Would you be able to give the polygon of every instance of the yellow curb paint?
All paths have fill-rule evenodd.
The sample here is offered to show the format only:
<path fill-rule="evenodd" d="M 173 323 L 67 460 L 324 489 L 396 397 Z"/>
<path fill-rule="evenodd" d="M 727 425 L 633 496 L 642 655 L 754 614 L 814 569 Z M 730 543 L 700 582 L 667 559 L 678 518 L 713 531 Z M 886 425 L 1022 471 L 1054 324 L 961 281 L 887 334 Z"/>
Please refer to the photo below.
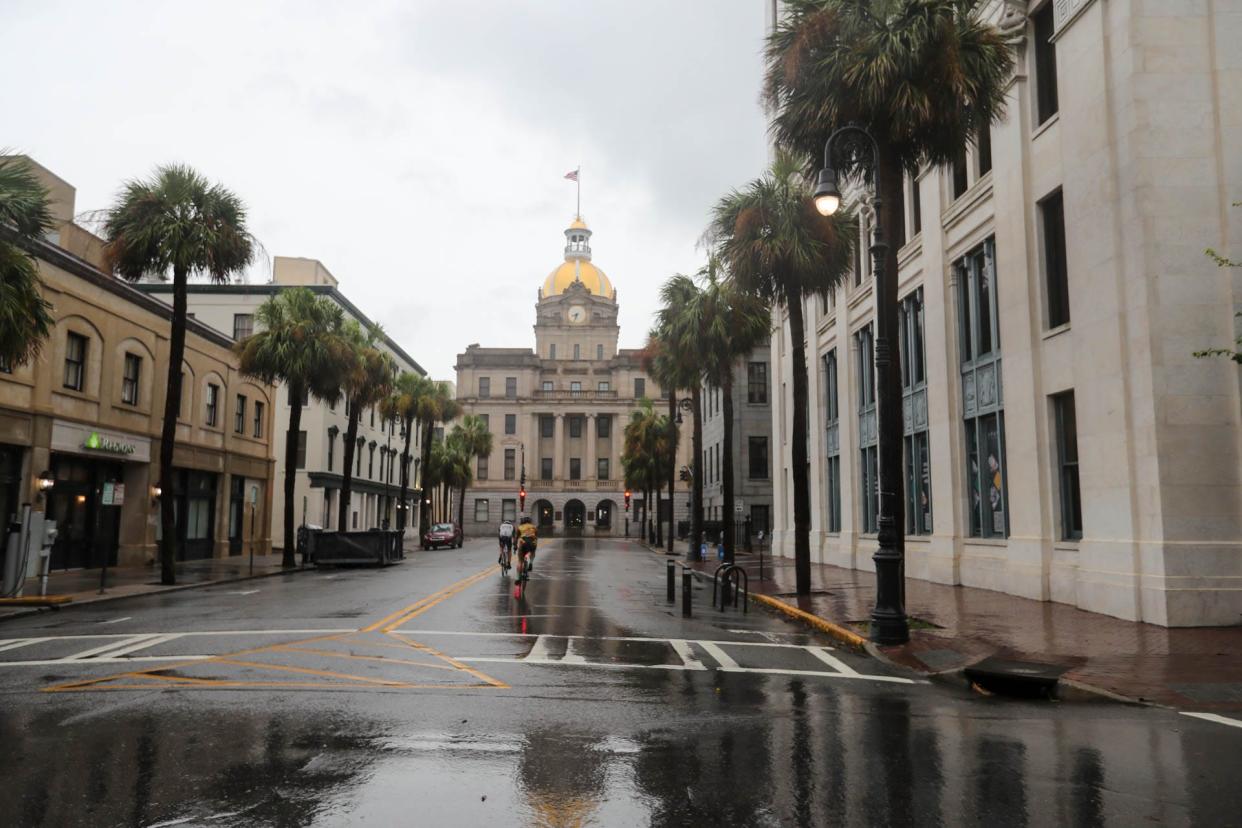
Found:
<path fill-rule="evenodd" d="M 864 649 L 866 644 L 867 640 L 858 634 L 839 625 L 802 610 L 787 603 L 766 595 L 752 593 L 751 598 L 757 602 L 764 604 L 777 610 L 816 629 L 826 633 L 858 649 Z"/>
<path fill-rule="evenodd" d="M 12 598 L 4 598 L 0 599 L 0 606 L 33 606 L 56 605 L 69 603 L 73 601 L 73 597 L 69 595 L 54 595 L 50 596 L 27 596 Z"/>

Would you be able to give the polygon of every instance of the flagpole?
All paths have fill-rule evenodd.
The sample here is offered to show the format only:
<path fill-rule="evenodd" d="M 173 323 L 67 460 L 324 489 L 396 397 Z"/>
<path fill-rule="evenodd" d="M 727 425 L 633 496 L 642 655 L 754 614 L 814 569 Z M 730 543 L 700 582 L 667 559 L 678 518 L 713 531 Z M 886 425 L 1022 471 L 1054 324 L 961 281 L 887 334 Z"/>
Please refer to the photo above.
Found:
<path fill-rule="evenodd" d="M 581 193 L 580 166 L 576 170 L 575 182 L 577 186 L 577 199 L 576 216 L 581 219 L 580 205 L 581 201 L 580 197 Z"/>

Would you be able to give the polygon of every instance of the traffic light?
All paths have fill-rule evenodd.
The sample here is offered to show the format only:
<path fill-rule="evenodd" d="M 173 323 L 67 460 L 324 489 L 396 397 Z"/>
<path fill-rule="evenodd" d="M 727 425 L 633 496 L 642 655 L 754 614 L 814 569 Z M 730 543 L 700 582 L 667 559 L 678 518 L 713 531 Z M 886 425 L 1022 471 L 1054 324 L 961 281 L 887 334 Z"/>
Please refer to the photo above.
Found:
<path fill-rule="evenodd" d="M 526 491 L 523 484 L 519 491 L 519 511 L 524 511 L 524 507 L 526 496 Z"/>
<path fill-rule="evenodd" d="M 625 511 L 628 512 L 630 507 L 631 499 L 631 491 L 627 489 L 624 493 L 624 501 Z"/>
<path fill-rule="evenodd" d="M 683 481 L 689 481 L 691 478 L 691 473 L 688 468 L 683 466 L 680 470 L 679 478 Z"/>

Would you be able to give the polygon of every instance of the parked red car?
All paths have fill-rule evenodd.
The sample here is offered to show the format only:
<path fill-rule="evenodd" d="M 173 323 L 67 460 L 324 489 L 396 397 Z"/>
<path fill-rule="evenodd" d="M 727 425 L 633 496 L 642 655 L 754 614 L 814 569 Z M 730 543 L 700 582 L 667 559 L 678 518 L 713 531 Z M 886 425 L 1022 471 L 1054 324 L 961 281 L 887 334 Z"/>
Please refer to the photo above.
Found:
<path fill-rule="evenodd" d="M 437 549 L 441 547 L 461 547 L 463 542 L 462 530 L 453 523 L 433 524 L 428 531 L 422 538 L 422 549 Z"/>

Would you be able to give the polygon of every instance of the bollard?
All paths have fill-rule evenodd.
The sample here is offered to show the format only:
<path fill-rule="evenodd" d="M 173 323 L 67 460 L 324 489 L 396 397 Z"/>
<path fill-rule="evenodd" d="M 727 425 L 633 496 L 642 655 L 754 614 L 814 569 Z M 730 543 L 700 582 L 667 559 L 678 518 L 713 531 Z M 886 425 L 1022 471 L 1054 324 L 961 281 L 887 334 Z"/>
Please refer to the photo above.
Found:
<path fill-rule="evenodd" d="M 675 562 L 669 560 L 667 563 L 667 601 L 671 604 L 675 603 Z"/>
<path fill-rule="evenodd" d="M 683 569 L 682 588 L 682 617 L 691 617 L 691 605 L 692 597 L 691 593 L 692 585 L 692 572 L 688 567 Z"/>
<path fill-rule="evenodd" d="M 730 576 L 732 571 L 732 566 L 724 572 L 724 576 L 721 580 L 721 593 L 720 607 L 723 611 L 730 601 L 731 593 L 731 580 Z"/>

